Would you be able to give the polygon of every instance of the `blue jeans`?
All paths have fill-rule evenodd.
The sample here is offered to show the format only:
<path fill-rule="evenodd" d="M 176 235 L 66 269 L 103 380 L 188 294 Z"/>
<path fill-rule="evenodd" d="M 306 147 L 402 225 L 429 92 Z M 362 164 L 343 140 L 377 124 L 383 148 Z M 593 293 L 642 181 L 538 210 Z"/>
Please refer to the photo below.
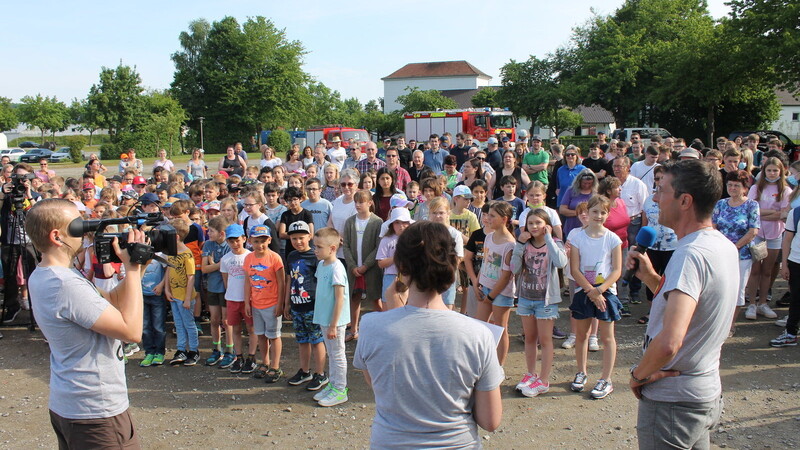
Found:
<path fill-rule="evenodd" d="M 143 321 L 142 343 L 146 354 L 165 354 L 165 344 L 166 334 L 165 330 L 166 316 L 166 304 L 163 296 L 151 296 L 145 295 L 143 309 L 144 316 Z"/>
<path fill-rule="evenodd" d="M 195 300 L 192 300 L 189 309 L 183 308 L 183 301 L 174 301 L 170 302 L 176 329 L 177 337 L 177 350 L 198 351 L 199 347 L 199 342 L 196 325 L 194 319 L 193 312 Z"/>

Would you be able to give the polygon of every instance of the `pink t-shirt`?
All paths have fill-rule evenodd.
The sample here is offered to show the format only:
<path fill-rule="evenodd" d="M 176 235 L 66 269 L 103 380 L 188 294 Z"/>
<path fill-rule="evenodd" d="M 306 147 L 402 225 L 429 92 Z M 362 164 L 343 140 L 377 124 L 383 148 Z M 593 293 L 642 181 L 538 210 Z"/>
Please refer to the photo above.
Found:
<path fill-rule="evenodd" d="M 765 210 L 782 210 L 788 207 L 791 193 L 791 188 L 785 185 L 782 197 L 780 201 L 777 200 L 778 189 L 776 183 L 769 183 L 764 188 L 759 199 L 757 196 L 757 185 L 752 185 L 748 193 L 748 198 L 757 201 L 761 211 Z M 758 232 L 758 237 L 769 240 L 772 239 L 780 238 L 785 228 L 785 223 L 780 220 L 767 220 L 761 219 L 761 226 Z"/>
<path fill-rule="evenodd" d="M 514 241 L 501 244 L 495 244 L 493 240 L 493 232 L 486 235 L 484 243 L 484 258 L 479 275 L 479 283 L 485 287 L 493 290 L 501 275 L 501 271 L 511 271 L 510 265 L 507 261 L 507 257 L 512 253 L 515 245 Z M 504 289 L 500 294 L 508 297 L 515 297 L 515 281 L 513 273 Z"/>
<path fill-rule="evenodd" d="M 612 205 L 607 219 L 604 225 L 606 228 L 614 233 L 621 239 L 624 244 L 624 247 L 627 247 L 628 239 L 628 234 L 627 230 L 631 221 L 624 202 L 621 198 L 617 198 Z"/>

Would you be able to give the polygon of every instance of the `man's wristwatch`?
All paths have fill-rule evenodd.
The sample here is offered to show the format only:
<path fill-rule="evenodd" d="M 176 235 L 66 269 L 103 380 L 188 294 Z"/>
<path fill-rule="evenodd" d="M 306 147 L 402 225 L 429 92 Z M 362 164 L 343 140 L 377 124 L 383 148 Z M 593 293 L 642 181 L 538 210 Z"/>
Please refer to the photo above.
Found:
<path fill-rule="evenodd" d="M 638 383 L 642 384 L 647 383 L 650 379 L 651 377 L 649 376 L 643 379 L 639 379 L 634 375 L 634 371 L 638 368 L 638 364 L 634 364 L 630 369 L 630 375 L 632 379 Z"/>

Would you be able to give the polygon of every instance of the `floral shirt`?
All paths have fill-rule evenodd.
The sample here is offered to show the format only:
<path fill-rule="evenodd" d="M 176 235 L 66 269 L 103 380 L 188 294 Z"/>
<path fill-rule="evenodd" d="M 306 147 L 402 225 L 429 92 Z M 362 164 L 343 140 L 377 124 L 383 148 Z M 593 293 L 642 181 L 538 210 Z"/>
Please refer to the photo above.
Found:
<path fill-rule="evenodd" d="M 753 200 L 748 199 L 742 204 L 736 207 L 729 206 L 729 199 L 722 199 L 717 202 L 712 215 L 712 221 L 719 231 L 727 238 L 735 244 L 752 228 L 760 228 L 761 226 L 759 210 L 760 212 L 759 204 Z M 739 260 L 745 260 L 752 259 L 749 249 L 746 245 L 745 247 L 739 249 Z"/>
<path fill-rule="evenodd" d="M 653 199 L 653 195 L 650 195 L 646 200 L 643 206 L 643 210 L 647 218 L 648 225 L 656 230 L 657 236 L 656 242 L 651 248 L 652 250 L 661 251 L 674 251 L 677 247 L 678 238 L 672 229 L 659 224 L 658 222 L 659 214 L 659 205 Z"/>

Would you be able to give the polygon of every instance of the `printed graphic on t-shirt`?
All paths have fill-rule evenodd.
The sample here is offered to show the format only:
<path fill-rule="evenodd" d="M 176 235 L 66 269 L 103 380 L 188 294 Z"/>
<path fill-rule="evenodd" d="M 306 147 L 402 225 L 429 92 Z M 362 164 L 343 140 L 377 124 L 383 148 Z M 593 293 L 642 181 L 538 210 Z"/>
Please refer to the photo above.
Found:
<path fill-rule="evenodd" d="M 523 258 L 524 260 L 525 269 L 520 280 L 520 297 L 534 301 L 544 301 L 546 296 L 548 271 L 550 262 L 546 246 L 540 248 L 536 248 L 531 245 L 526 245 Z"/>
<path fill-rule="evenodd" d="M 304 287 L 305 277 L 303 273 L 308 274 L 310 269 L 306 267 L 306 262 L 302 258 L 292 264 L 290 275 L 291 281 L 291 288 L 290 299 L 293 304 L 297 305 L 311 303 L 311 297 Z"/>

